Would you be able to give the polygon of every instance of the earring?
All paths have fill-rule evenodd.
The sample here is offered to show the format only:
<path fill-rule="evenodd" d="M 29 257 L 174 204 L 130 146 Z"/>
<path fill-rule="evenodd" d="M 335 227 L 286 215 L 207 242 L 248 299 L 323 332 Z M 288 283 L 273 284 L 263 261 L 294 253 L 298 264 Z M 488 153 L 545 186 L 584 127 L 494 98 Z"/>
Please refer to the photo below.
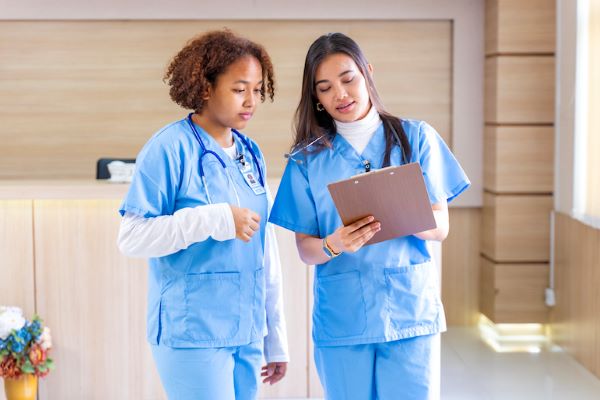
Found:
<path fill-rule="evenodd" d="M 324 108 L 322 104 L 318 102 L 317 101 L 316 106 L 317 111 L 321 112 L 324 111 Z"/>

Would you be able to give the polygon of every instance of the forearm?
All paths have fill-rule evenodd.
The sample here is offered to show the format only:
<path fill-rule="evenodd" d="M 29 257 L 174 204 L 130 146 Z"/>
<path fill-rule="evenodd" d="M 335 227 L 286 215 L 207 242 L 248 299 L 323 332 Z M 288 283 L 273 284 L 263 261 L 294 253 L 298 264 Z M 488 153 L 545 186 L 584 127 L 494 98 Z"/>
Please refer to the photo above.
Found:
<path fill-rule="evenodd" d="M 442 241 L 447 237 L 449 230 L 449 226 L 448 213 L 447 209 L 434 209 L 433 212 L 437 227 L 433 229 L 421 232 L 413 235 L 423 240 L 427 240 Z"/>
<path fill-rule="evenodd" d="M 300 257 L 305 264 L 312 265 L 323 264 L 330 260 L 323 250 L 323 243 L 322 239 L 310 236 L 303 235 L 300 237 L 296 234 L 296 242 Z"/>
<path fill-rule="evenodd" d="M 264 355 L 267 362 L 285 362 L 289 361 L 289 354 L 283 301 L 282 286 L 281 265 L 274 226 L 267 222 L 265 236 L 264 262 L 265 272 L 266 294 L 266 313 L 268 333 L 264 340 Z"/>
<path fill-rule="evenodd" d="M 227 204 L 217 204 L 181 209 L 171 215 L 160 216 L 152 218 L 146 218 L 127 213 L 121 220 L 117 244 L 123 254 L 133 257 L 159 257 L 169 255 L 186 248 L 194 243 L 206 240 L 211 237 L 216 240 L 227 240 L 235 238 L 235 227 L 231 210 Z"/>

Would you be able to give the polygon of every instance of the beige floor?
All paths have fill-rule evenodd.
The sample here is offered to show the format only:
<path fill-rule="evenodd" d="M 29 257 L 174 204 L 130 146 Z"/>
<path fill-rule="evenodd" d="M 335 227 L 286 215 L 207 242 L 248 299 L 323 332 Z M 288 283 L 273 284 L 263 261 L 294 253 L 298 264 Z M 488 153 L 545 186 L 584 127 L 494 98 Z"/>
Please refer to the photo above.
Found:
<path fill-rule="evenodd" d="M 600 380 L 585 369 L 572 358 L 560 350 L 544 350 L 537 354 L 523 353 L 496 353 L 482 341 L 476 328 L 451 328 L 442 337 L 442 400 L 594 400 L 600 399 Z"/>

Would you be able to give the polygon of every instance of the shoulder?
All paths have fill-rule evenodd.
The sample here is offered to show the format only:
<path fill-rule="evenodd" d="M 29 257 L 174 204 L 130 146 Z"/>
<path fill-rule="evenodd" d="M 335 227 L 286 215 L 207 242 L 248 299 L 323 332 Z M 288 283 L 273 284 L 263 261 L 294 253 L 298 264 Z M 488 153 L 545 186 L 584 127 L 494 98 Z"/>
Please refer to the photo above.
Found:
<path fill-rule="evenodd" d="M 162 155 L 167 154 L 174 157 L 187 149 L 189 149 L 194 138 L 192 134 L 189 131 L 189 127 L 185 120 L 180 120 L 171 123 L 163 127 L 153 134 L 152 136 L 144 146 L 139 154 L 138 158 L 154 157 L 158 155 Z"/>
<path fill-rule="evenodd" d="M 404 130 L 410 142 L 413 147 L 418 146 L 422 146 L 433 141 L 436 142 L 440 139 L 440 137 L 437 131 L 430 124 L 425 121 L 416 119 L 400 119 L 401 123 Z"/>

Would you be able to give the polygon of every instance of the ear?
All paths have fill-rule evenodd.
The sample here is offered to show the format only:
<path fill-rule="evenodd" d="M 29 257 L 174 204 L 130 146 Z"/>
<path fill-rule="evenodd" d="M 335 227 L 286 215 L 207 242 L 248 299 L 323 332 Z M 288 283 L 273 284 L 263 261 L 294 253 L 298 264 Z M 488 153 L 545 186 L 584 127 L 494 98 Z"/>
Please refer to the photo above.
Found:
<path fill-rule="evenodd" d="M 209 84 L 202 96 L 202 100 L 209 100 L 212 94 L 212 85 Z"/>
<path fill-rule="evenodd" d="M 367 66 L 368 72 L 371 77 L 373 77 L 373 72 L 374 70 L 372 64 L 368 63 Z"/>

